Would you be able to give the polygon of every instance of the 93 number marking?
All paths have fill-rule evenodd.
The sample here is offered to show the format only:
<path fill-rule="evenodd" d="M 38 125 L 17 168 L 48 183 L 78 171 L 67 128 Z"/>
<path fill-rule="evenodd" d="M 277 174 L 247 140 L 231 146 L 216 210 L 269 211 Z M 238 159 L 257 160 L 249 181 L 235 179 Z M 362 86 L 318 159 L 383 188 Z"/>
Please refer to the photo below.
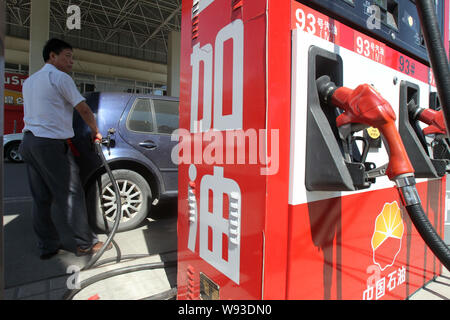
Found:
<path fill-rule="evenodd" d="M 364 40 L 360 37 L 357 37 L 357 53 L 365 56 L 368 57 L 371 55 L 371 45 L 368 39 Z"/>
<path fill-rule="evenodd" d="M 385 48 L 381 45 L 380 44 L 369 39 L 365 39 L 361 36 L 357 36 L 355 40 L 356 40 L 355 47 L 357 53 L 373 60 L 380 63 L 384 63 L 385 53 Z"/>
<path fill-rule="evenodd" d="M 410 63 L 409 59 L 408 59 L 401 55 L 399 58 L 399 69 L 402 73 L 403 72 L 408 75 L 410 74 L 414 75 L 415 71 L 415 66 L 414 62 L 412 63 Z"/>
<path fill-rule="evenodd" d="M 305 30 L 305 26 L 308 33 L 316 34 L 316 18 L 313 14 L 309 13 L 306 15 L 304 11 L 301 9 L 297 9 L 296 12 L 296 21 L 297 19 L 296 26 L 301 30 Z"/>

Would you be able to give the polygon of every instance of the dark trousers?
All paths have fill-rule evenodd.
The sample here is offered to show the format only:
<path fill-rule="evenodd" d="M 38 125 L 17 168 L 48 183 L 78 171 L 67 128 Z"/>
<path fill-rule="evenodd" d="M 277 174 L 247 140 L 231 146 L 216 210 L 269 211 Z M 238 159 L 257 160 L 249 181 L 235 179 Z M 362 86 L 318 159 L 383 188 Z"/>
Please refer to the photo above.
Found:
<path fill-rule="evenodd" d="M 76 245 L 84 249 L 90 248 L 94 244 L 98 242 L 98 238 L 89 227 L 84 192 L 79 175 L 79 170 L 66 141 L 46 138 L 36 137 L 29 131 L 24 134 L 20 152 L 27 166 L 28 177 L 33 199 L 33 227 L 38 239 L 38 246 L 42 254 L 53 252 L 61 246 L 59 235 L 51 217 L 51 207 L 54 202 L 57 214 L 62 215 L 65 221 L 73 232 Z"/>

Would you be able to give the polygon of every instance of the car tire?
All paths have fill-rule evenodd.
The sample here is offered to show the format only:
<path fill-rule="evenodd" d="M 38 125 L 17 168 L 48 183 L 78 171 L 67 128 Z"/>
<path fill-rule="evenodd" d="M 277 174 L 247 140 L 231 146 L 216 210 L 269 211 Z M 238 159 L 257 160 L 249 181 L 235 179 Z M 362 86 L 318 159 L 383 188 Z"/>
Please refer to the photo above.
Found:
<path fill-rule="evenodd" d="M 23 159 L 19 151 L 20 142 L 13 142 L 8 145 L 5 150 L 5 154 L 8 160 L 15 163 L 19 163 L 23 162 Z"/>
<path fill-rule="evenodd" d="M 118 185 L 121 195 L 123 216 L 117 231 L 120 232 L 130 230 L 138 227 L 147 216 L 152 202 L 152 193 L 148 183 L 142 176 L 134 171 L 125 169 L 112 170 L 112 173 Z M 117 207 L 115 203 L 116 196 L 108 174 L 104 172 L 89 189 L 87 197 L 88 207 L 88 212 L 92 225 L 103 232 L 110 232 L 114 226 L 115 216 L 117 212 Z"/>

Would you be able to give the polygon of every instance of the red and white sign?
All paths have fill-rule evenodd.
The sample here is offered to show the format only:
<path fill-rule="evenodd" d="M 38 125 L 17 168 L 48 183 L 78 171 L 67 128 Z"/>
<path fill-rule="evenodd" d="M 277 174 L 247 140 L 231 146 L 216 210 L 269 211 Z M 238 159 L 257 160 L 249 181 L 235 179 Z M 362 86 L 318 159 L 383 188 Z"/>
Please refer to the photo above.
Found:
<path fill-rule="evenodd" d="M 254 249 L 262 247 L 262 227 L 264 223 L 264 215 L 254 216 L 249 212 L 264 212 L 265 190 L 258 187 L 264 186 L 266 177 L 260 170 L 266 167 L 265 149 L 266 135 L 265 126 L 265 75 L 258 72 L 264 69 L 265 34 L 258 31 L 264 30 L 265 16 L 256 14 L 264 12 L 264 3 L 256 2 L 243 9 L 239 6 L 231 6 L 232 1 L 200 1 L 193 18 L 192 1 L 183 1 L 183 33 L 195 32 L 195 36 L 188 35 L 182 36 L 182 47 L 179 145 L 178 149 L 179 171 L 179 264 L 181 268 L 178 277 L 180 283 L 187 284 L 179 287 L 178 294 L 180 298 L 199 298 L 198 286 L 191 288 L 188 270 L 199 270 L 220 285 L 220 294 L 248 299 L 259 298 L 261 291 L 261 272 L 254 272 L 262 269 L 262 251 Z M 200 274 L 196 271 L 194 282 L 198 283 Z M 253 11 L 248 15 L 247 7 Z"/>
<path fill-rule="evenodd" d="M 13 73 L 5 73 L 4 86 L 4 108 L 5 112 L 4 117 L 4 133 L 6 134 L 13 133 L 15 129 L 17 133 L 22 131 L 24 125 L 23 120 L 23 104 L 22 87 L 23 83 L 28 76 L 23 74 Z"/>
<path fill-rule="evenodd" d="M 12 106 L 23 106 L 22 87 L 23 83 L 28 76 L 27 75 L 11 73 L 5 73 L 4 86 L 5 91 L 4 96 L 5 102 L 4 100 L 5 105 Z"/>

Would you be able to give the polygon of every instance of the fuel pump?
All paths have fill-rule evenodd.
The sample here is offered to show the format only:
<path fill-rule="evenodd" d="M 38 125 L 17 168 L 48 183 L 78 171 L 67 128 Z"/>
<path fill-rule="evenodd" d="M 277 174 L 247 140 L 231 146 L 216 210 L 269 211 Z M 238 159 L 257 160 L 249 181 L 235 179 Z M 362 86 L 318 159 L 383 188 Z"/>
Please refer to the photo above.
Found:
<path fill-rule="evenodd" d="M 182 15 L 180 118 L 178 221 L 178 299 L 405 299 L 442 271 L 442 265 L 448 266 L 448 250 L 439 239 L 443 231 L 446 161 L 430 154 L 410 120 L 408 106 L 411 101 L 422 107 L 428 104 L 439 80 L 434 80 L 426 45 L 427 31 L 422 29 L 416 5 L 418 1 L 288 0 L 249 1 L 196 0 L 183 2 Z M 449 1 L 438 1 L 433 7 L 438 16 L 438 27 L 443 31 L 444 43 L 448 43 Z M 430 247 L 434 254 L 427 254 Z"/>
<path fill-rule="evenodd" d="M 442 111 L 437 111 L 429 108 L 427 109 L 420 108 L 415 105 L 414 101 L 411 101 L 408 105 L 408 110 L 412 119 L 418 121 L 420 121 L 430 126 L 424 129 L 423 130 L 423 135 L 447 135 L 447 131 L 444 116 Z"/>
<path fill-rule="evenodd" d="M 450 168 L 448 167 L 450 160 L 450 148 L 448 142 L 448 134 L 442 109 L 437 110 L 429 108 L 424 109 L 419 107 L 412 100 L 408 105 L 408 109 L 411 121 L 425 123 L 423 124 L 429 125 L 421 130 L 421 134 L 425 137 L 430 137 L 430 142 L 429 144 L 433 152 L 433 156 L 437 159 L 445 160 L 446 166 L 446 172 L 448 173 Z"/>
<path fill-rule="evenodd" d="M 389 154 L 389 165 L 387 166 L 386 173 L 390 180 L 394 180 L 398 177 L 404 175 L 413 174 L 414 171 L 395 125 L 396 116 L 391 106 L 374 88 L 367 84 L 360 85 L 354 90 L 344 87 L 337 88 L 335 84 L 326 75 L 317 80 L 319 93 L 327 104 L 344 110 L 345 112 L 336 118 L 337 127 L 350 126 L 356 124 L 364 124 L 379 129 L 385 141 Z"/>
<path fill-rule="evenodd" d="M 374 89 L 370 85 L 364 84 L 353 90 L 343 87 L 337 88 L 335 84 L 330 81 L 329 77 L 325 76 L 317 80 L 319 93 L 327 104 L 345 110 L 345 112 L 337 117 L 336 122 L 338 127 L 360 123 L 379 129 L 384 139 L 389 155 L 389 163 L 385 174 L 397 185 L 403 204 L 406 208 L 414 224 L 424 240 L 446 268 L 450 270 L 450 250 L 436 232 L 424 213 L 419 196 L 415 187 L 414 170 L 395 124 L 396 116 L 390 104 Z M 422 110 L 415 111 L 416 115 L 432 126 L 423 130 L 429 132 L 446 132 L 442 113 Z"/>

